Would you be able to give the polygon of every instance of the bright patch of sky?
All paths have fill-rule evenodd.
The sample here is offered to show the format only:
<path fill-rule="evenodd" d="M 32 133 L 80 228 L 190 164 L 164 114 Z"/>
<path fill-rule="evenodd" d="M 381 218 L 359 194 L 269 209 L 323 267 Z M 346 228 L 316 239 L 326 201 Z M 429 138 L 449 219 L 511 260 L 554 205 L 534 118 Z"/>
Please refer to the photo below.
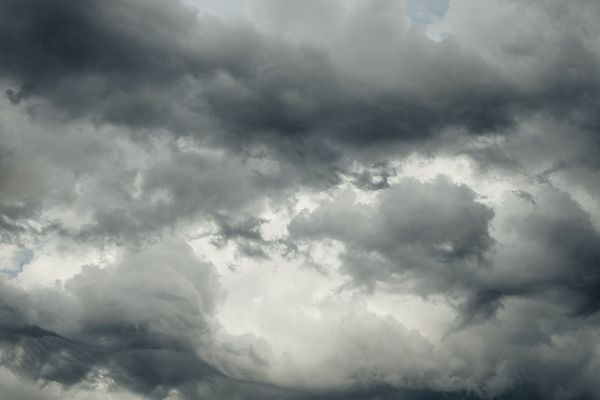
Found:
<path fill-rule="evenodd" d="M 411 20 L 416 23 L 427 25 L 439 20 L 444 17 L 449 7 L 449 0 L 407 0 L 407 8 L 408 14 Z"/>
<path fill-rule="evenodd" d="M 424 27 L 428 36 L 433 40 L 440 41 L 447 37 L 447 33 L 443 29 L 441 24 L 449 8 L 449 0 L 407 0 L 406 6 L 409 19 L 414 23 Z"/>
<path fill-rule="evenodd" d="M 5 274 L 11 277 L 15 276 L 22 271 L 23 267 L 31 261 L 33 257 L 33 251 L 29 249 L 10 244 L 0 244 L 0 273 Z"/>

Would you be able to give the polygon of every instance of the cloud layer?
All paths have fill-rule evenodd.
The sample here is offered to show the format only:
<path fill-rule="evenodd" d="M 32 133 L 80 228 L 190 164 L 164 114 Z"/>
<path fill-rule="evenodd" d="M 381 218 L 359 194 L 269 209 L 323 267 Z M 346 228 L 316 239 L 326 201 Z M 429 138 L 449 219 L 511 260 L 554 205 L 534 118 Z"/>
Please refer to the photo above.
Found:
<path fill-rule="evenodd" d="M 600 399 L 595 377 L 600 373 L 600 185 L 598 100 L 600 92 L 599 6 L 593 1 L 413 1 L 366 0 L 306 1 L 253 0 L 208 6 L 204 1 L 113 0 L 83 1 L 1 0 L 0 9 L 0 211 L 0 397 L 20 399 L 355 399 Z"/>

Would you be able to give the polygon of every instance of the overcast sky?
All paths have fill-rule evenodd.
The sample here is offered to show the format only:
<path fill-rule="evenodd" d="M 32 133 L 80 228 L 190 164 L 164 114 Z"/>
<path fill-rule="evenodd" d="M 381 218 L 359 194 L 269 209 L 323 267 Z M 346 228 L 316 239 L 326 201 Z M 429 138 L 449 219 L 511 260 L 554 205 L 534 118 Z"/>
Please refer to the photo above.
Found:
<path fill-rule="evenodd" d="M 600 2 L 593 0 L 168 0 L 0 0 L 0 398 L 9 400 L 274 399 L 281 400 L 600 399 L 600 79 Z"/>

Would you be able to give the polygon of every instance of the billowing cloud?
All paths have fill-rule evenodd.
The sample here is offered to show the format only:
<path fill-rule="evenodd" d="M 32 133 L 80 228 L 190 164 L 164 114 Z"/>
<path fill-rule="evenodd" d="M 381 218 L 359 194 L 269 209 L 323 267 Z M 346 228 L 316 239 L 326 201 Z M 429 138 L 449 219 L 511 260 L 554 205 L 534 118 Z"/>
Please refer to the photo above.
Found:
<path fill-rule="evenodd" d="M 214 336 L 220 329 L 213 316 L 224 295 L 213 266 L 198 260 L 184 242 L 172 241 L 153 246 L 139 253 L 125 255 L 119 263 L 104 267 L 88 266 L 64 284 L 64 289 L 56 288 L 25 293 L 5 283 L 2 289 L 3 364 L 30 380 L 45 382 L 57 382 L 63 384 L 107 385 L 108 389 L 122 388 L 152 398 L 164 398 L 173 393 L 189 398 L 202 395 L 221 398 L 231 391 L 242 397 L 247 390 L 249 398 L 271 392 L 285 394 L 284 390 L 227 376 L 205 360 L 209 359 L 227 369 L 228 359 L 243 357 L 244 345 L 253 346 L 254 342 L 240 341 L 236 355 L 228 355 L 229 348 L 217 342 Z M 51 327 L 53 331 L 44 330 L 40 325 Z"/>
<path fill-rule="evenodd" d="M 109 1 L 91 7 L 83 3 L 75 6 L 60 1 L 40 7 L 36 1 L 3 3 L 3 69 L 16 88 L 7 90 L 7 97 L 16 104 L 38 97 L 49 102 L 55 111 L 71 117 L 87 117 L 98 123 L 104 122 L 138 128 L 167 129 L 179 134 L 193 134 L 239 145 L 253 138 L 261 143 L 282 145 L 288 152 L 295 141 L 311 150 L 314 142 L 337 153 L 339 147 L 374 146 L 380 143 L 417 142 L 436 136 L 447 127 L 458 126 L 478 134 L 504 129 L 513 124 L 515 108 L 523 104 L 527 96 L 478 56 L 451 40 L 435 44 L 423 34 L 405 27 L 401 3 L 381 1 L 347 10 L 342 5 L 328 13 L 341 21 L 326 33 L 334 37 L 333 42 L 320 46 L 289 44 L 265 35 L 248 24 L 235 26 L 206 17 L 199 21 L 181 4 L 166 5 L 157 2 Z M 288 14 L 289 25 L 302 24 L 293 9 L 268 3 L 263 6 L 270 18 Z M 299 16 L 309 18 L 322 10 L 316 5 Z M 273 14 L 270 9 L 283 8 Z"/>
<path fill-rule="evenodd" d="M 475 193 L 467 187 L 454 184 L 441 176 L 431 183 L 421 183 L 413 179 L 405 179 L 383 192 L 375 205 L 356 204 L 351 195 L 342 196 L 320 206 L 309 214 L 301 214 L 292 221 L 289 227 L 292 238 L 328 238 L 342 241 L 347 249 L 344 253 L 345 269 L 357 283 L 371 288 L 379 282 L 385 285 L 396 281 L 400 284 L 414 285 L 416 290 L 425 294 L 441 292 L 454 286 L 470 285 L 472 281 L 476 281 L 479 270 L 485 270 L 487 253 L 493 242 L 489 232 L 489 225 L 494 213 L 491 209 L 476 201 Z"/>
<path fill-rule="evenodd" d="M 0 397 L 23 399 L 431 399 L 599 399 L 596 377 L 600 371 L 600 208 L 598 114 L 600 87 L 599 6 L 593 1 L 414 1 L 368 0 L 303 1 L 257 0 L 220 2 L 137 0 L 70 1 L 4 0 L 0 2 L 0 261 Z"/>

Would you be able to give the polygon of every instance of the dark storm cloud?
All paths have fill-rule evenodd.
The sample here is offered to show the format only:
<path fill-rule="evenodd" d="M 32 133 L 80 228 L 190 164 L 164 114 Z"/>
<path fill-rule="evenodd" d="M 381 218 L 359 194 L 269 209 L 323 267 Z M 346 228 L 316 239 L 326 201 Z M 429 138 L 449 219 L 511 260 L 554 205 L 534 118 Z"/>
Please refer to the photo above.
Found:
<path fill-rule="evenodd" d="M 590 130 L 598 124 L 593 112 L 600 84 L 597 78 L 598 54 L 590 41 L 591 31 L 573 26 L 584 11 L 594 12 L 593 4 L 579 0 L 578 7 L 566 8 L 557 2 L 529 5 L 540 18 L 552 19 L 554 15 L 565 15 L 558 33 L 529 37 L 527 41 L 505 43 L 499 40 L 481 51 L 470 35 L 494 35 L 496 27 L 475 27 L 473 32 L 465 32 L 436 44 L 417 29 L 409 29 L 402 19 L 402 8 L 394 2 L 378 1 L 356 7 L 351 11 L 338 7 L 326 11 L 339 22 L 331 25 L 331 41 L 319 44 L 300 44 L 260 33 L 248 23 L 224 23 L 208 17 L 197 17 L 178 2 L 167 5 L 158 1 L 110 0 L 101 3 L 54 1 L 8 1 L 1 4 L 2 25 L 0 48 L 2 73 L 16 88 L 6 92 L 13 103 L 27 103 L 27 98 L 43 98 L 63 114 L 137 128 L 165 128 L 177 133 L 208 137 L 235 147 L 258 142 L 284 150 L 282 157 L 300 151 L 300 158 L 334 160 L 342 157 L 344 148 L 357 149 L 401 142 L 414 147 L 439 135 L 444 129 L 458 127 L 475 134 L 502 133 L 516 124 L 526 113 L 541 112 L 568 117 L 575 124 Z M 525 63 L 527 80 L 504 65 Z M 285 17 L 301 26 L 313 13 Z M 538 42 L 557 49 L 551 54 L 540 49 Z M 512 60 L 495 66 L 495 56 Z M 287 7 L 278 7 L 277 17 L 285 16 Z M 493 53 L 494 57 L 482 58 L 477 51 Z M 320 155 L 309 154 L 318 148 L 325 148 Z M 265 2 L 267 11 L 276 5 Z"/>
<path fill-rule="evenodd" d="M 523 240 L 508 251 L 499 253 L 496 262 L 497 268 L 501 274 L 495 281 L 501 285 L 505 279 L 516 294 L 532 295 L 547 295 L 559 301 L 572 315 L 581 317 L 593 315 L 600 311 L 600 300 L 597 295 L 600 282 L 600 253 L 598 249 L 600 234 L 593 225 L 589 215 L 568 194 L 555 189 L 545 189 L 536 196 L 536 203 L 531 203 L 524 207 L 516 208 L 514 215 L 508 217 L 508 228 Z M 504 289 L 510 291 L 510 286 Z"/>
<path fill-rule="evenodd" d="M 481 382 L 477 394 L 485 397 L 528 398 L 597 398 L 598 393 L 589 377 L 595 373 L 597 366 L 595 343 L 598 339 L 598 285 L 600 255 L 597 250 L 600 236 L 590 217 L 570 195 L 545 184 L 537 187 L 534 194 L 514 193 L 496 215 L 487 207 L 477 202 L 475 194 L 468 187 L 452 184 L 443 178 L 425 184 L 405 179 L 382 192 L 374 204 L 359 204 L 353 196 L 325 201 L 314 210 L 297 216 L 289 226 L 291 237 L 302 240 L 336 239 L 344 245 L 341 257 L 343 269 L 356 285 L 378 290 L 411 291 L 427 296 L 442 296 L 456 306 L 457 316 L 445 334 L 445 355 L 426 351 L 427 343 L 406 337 L 411 347 L 403 352 L 405 359 L 411 359 L 411 351 L 416 352 L 411 371 L 399 373 L 391 366 L 383 368 L 390 347 L 384 346 L 376 359 L 381 363 L 371 367 L 376 371 L 370 381 L 395 385 L 401 378 L 389 378 L 396 373 L 404 379 L 417 370 L 426 375 L 428 365 L 419 360 L 427 359 L 445 371 L 445 362 L 460 354 L 471 354 L 468 370 L 457 369 L 450 374 Z M 387 327 L 380 332 L 364 336 L 384 341 L 387 335 L 402 336 L 401 331 Z M 484 349 L 476 357 L 469 349 L 479 345 Z M 369 374 L 354 371 L 357 382 Z M 370 321 L 368 326 L 376 326 L 377 321 Z M 350 343 L 362 343 L 358 337 Z M 442 371 L 432 375 L 442 377 Z M 399 362 L 393 365 L 401 370 Z"/>
<path fill-rule="evenodd" d="M 0 35 L 1 71 L 13 88 L 7 95 L 13 103 L 41 117 L 44 104 L 49 103 L 57 114 L 153 131 L 170 130 L 177 136 L 191 134 L 257 157 L 276 161 L 284 171 L 270 183 L 281 188 L 299 184 L 324 186 L 340 184 L 348 159 L 365 156 L 380 159 L 401 142 L 402 153 L 433 141 L 447 128 L 461 127 L 472 133 L 503 133 L 528 111 L 562 112 L 580 129 L 574 140 L 582 143 L 576 157 L 594 141 L 587 129 L 594 126 L 587 99 L 593 98 L 595 58 L 586 32 L 570 32 L 570 24 L 560 24 L 566 34 L 544 37 L 565 55 L 550 58 L 527 41 L 521 54 L 497 43 L 491 50 L 520 61 L 525 53 L 531 75 L 535 70 L 547 78 L 542 85 L 534 75 L 528 85 L 506 68 L 478 55 L 479 43 L 470 43 L 471 31 L 440 43 L 432 42 L 416 29 L 410 30 L 402 20 L 402 8 L 393 2 L 374 2 L 346 11 L 339 5 L 327 10 L 333 20 L 330 42 L 300 44 L 287 39 L 285 28 L 281 39 L 269 36 L 246 24 L 197 17 L 180 4 L 126 0 L 111 0 L 100 3 L 40 2 L 31 0 L 3 2 L 1 15 L 5 18 Z M 199 201 L 183 179 L 160 180 L 167 175 L 181 177 L 196 169 L 206 170 L 206 160 L 193 161 L 188 154 L 182 162 L 151 169 L 143 178 L 149 193 L 164 191 L 173 197 L 171 203 L 153 207 L 115 187 L 131 185 L 137 171 L 129 170 L 107 190 L 128 201 L 121 204 L 104 204 L 94 211 L 94 222 L 85 227 L 81 236 L 89 238 L 138 236 L 197 214 L 199 209 L 221 212 L 210 205 L 233 203 L 226 189 L 218 202 Z M 466 150 L 479 162 L 510 166 L 522 164 L 529 153 L 515 157 L 492 147 Z M 322 6 L 315 2 L 306 15 L 295 13 L 292 6 L 264 3 L 269 16 L 276 7 L 276 17 L 301 27 L 315 13 L 323 13 Z M 378 189 L 386 186 L 385 175 L 373 180 L 363 173 L 353 178 L 360 187 Z M 559 11 L 559 5 L 535 6 L 536 13 L 546 19 Z M 199 183 L 202 193 L 217 193 L 224 184 L 209 190 Z M 234 176 L 217 168 L 215 174 Z M 577 19 L 579 12 L 571 12 L 568 18 Z M 7 229 L 15 224 L 4 221 Z"/>
<path fill-rule="evenodd" d="M 216 333 L 216 322 L 211 320 L 222 293 L 214 267 L 196 259 L 190 248 L 180 242 L 158 244 L 137 254 L 130 254 L 121 263 L 103 268 L 90 266 L 67 282 L 63 292 L 57 288 L 28 293 L 3 283 L 1 287 L 0 332 L 2 343 L 2 365 L 38 382 L 58 382 L 68 386 L 94 381 L 103 375 L 111 378 L 117 386 L 150 398 L 163 399 L 172 389 L 177 389 L 185 399 L 202 398 L 297 398 L 297 393 L 276 387 L 228 376 L 214 368 L 200 356 L 215 349 L 212 336 Z M 66 336 L 41 328 L 37 324 L 51 326 Z"/>
<path fill-rule="evenodd" d="M 339 240 L 347 246 L 342 257 L 345 263 L 345 271 L 352 276 L 356 284 L 372 289 L 379 284 L 384 285 L 395 281 L 408 283 L 414 280 L 415 290 L 424 294 L 428 294 L 446 290 L 463 289 L 475 283 L 478 274 L 485 270 L 487 255 L 493 242 L 489 232 L 489 224 L 494 214 L 490 208 L 476 201 L 476 194 L 466 186 L 454 184 L 443 176 L 432 182 L 423 183 L 410 179 L 404 179 L 390 188 L 382 191 L 377 205 L 367 205 L 355 204 L 352 196 L 321 205 L 314 211 L 297 216 L 290 224 L 289 229 L 292 238 L 298 239 L 307 238 L 311 239 L 328 238 Z"/>
<path fill-rule="evenodd" d="M 457 326 L 484 320 L 494 315 L 506 296 L 546 296 L 559 302 L 574 316 L 594 316 L 600 309 L 598 295 L 600 268 L 600 253 L 596 250 L 600 237 L 589 216 L 569 195 L 556 189 L 546 188 L 533 196 L 524 197 L 518 192 L 513 202 L 514 211 L 494 222 L 516 237 L 496 248 L 490 227 L 494 218 L 493 210 L 477 201 L 476 194 L 466 186 L 454 184 L 441 176 L 428 184 L 406 179 L 383 191 L 375 205 L 356 204 L 354 196 L 339 197 L 293 219 L 289 226 L 291 238 L 298 240 L 336 239 L 346 246 L 341 256 L 345 271 L 357 286 L 363 286 L 371 290 L 398 286 L 425 295 L 445 293 L 452 296 L 465 297 L 459 308 L 462 314 Z"/>
<path fill-rule="evenodd" d="M 4 353 L 3 365 L 11 367 L 22 376 L 21 384 L 33 391 L 37 382 L 58 382 L 68 387 L 79 384 L 85 385 L 96 378 L 108 376 L 120 391 L 124 389 L 148 399 L 164 399 L 175 390 L 182 399 L 204 398 L 218 400 L 227 398 L 252 399 L 303 399 L 298 392 L 274 386 L 229 377 L 218 371 L 186 349 L 162 348 L 153 343 L 132 343 L 123 348 L 109 348 L 69 339 L 34 326 L 1 335 L 3 344 L 11 347 Z M 10 393 L 10 385 L 0 385 L 4 394 Z M 122 331 L 123 336 L 139 333 Z M 104 368 L 106 372 L 99 371 L 93 368 Z"/>
<path fill-rule="evenodd" d="M 52 381 L 73 385 L 92 378 L 99 368 L 106 368 L 118 385 L 154 398 L 164 397 L 169 388 L 181 386 L 193 379 L 202 379 L 223 376 L 198 358 L 190 341 L 179 333 L 201 333 L 208 329 L 207 317 L 213 312 L 215 298 L 218 294 L 218 286 L 206 277 L 213 273 L 210 266 L 200 264 L 189 254 L 190 250 L 174 242 L 169 251 L 153 249 L 124 261 L 123 265 L 111 266 L 105 268 L 87 267 L 67 284 L 67 292 L 51 289 L 41 293 L 9 292 L 3 291 L 3 304 L 12 304 L 4 308 L 6 313 L 13 309 L 22 319 L 12 321 L 12 327 L 3 329 L 3 343 L 7 347 L 3 355 L 3 364 L 35 380 Z M 59 332 L 67 332 L 73 340 L 38 327 L 36 323 L 54 326 Z M 139 268 L 144 268 L 143 278 L 139 273 Z M 137 284 L 140 277 L 144 285 Z"/>
<path fill-rule="evenodd" d="M 596 44 L 599 31 L 595 20 L 600 10 L 596 2 L 583 0 L 567 4 L 559 1 L 533 2 L 518 1 L 502 2 L 494 1 L 485 7 L 474 2 L 454 1 L 448 14 L 449 24 L 456 40 L 468 48 L 478 52 L 489 62 L 508 75 L 523 95 L 523 108 L 530 111 L 521 116 L 519 123 L 506 141 L 492 142 L 469 151 L 481 165 L 506 168 L 533 176 L 556 164 L 571 170 L 583 165 L 587 168 L 598 170 L 597 154 L 600 144 L 598 140 L 598 103 L 600 84 L 597 71 L 600 67 L 600 52 Z M 510 25 L 516 25 L 519 29 L 506 29 Z M 594 190 L 593 185 L 586 185 L 589 189 Z"/>
<path fill-rule="evenodd" d="M 598 226 L 600 51 L 597 44 L 599 5 L 593 1 L 451 1 L 444 24 L 449 36 L 439 43 L 428 39 L 423 28 L 407 22 L 402 2 L 379 0 L 356 2 L 263 0 L 258 6 L 259 20 L 252 22 L 195 15 L 179 1 L 139 0 L 1 0 L 0 5 L 0 83 L 6 94 L 0 105 L 0 243 L 43 250 L 47 240 L 90 246 L 115 245 L 125 256 L 102 267 L 90 265 L 60 286 L 19 289 L 19 277 L 0 284 L 0 397 L 65 398 L 60 390 L 83 390 L 106 377 L 116 390 L 158 400 L 178 393 L 185 399 L 274 399 L 599 398 L 600 251 Z M 227 335 L 216 321 L 224 293 L 212 263 L 200 261 L 186 245 L 164 239 L 184 227 L 197 228 L 217 249 L 234 242 L 238 253 L 257 262 L 276 261 L 274 254 L 302 258 L 304 246 L 331 239 L 343 244 L 340 269 L 365 299 L 374 294 L 414 294 L 452 304 L 457 317 L 436 345 L 391 317 L 357 312 L 336 325 L 333 355 L 320 364 L 287 373 L 301 375 L 300 391 L 273 386 L 268 372 L 283 366 L 272 362 L 259 337 Z M 476 180 L 495 179 L 494 172 L 530 184 L 509 189 L 501 202 L 485 202 L 470 188 L 442 177 L 424 183 L 411 179 L 395 180 L 394 164 L 413 151 L 467 155 L 480 166 Z M 289 232 L 271 241 L 263 231 L 265 202 L 274 208 L 289 206 Z M 291 205 L 296 193 L 311 196 L 344 183 L 353 187 L 296 216 Z M 374 198 L 374 203 L 357 203 L 353 190 Z M 57 392 L 43 392 L 55 383 L 65 386 Z M 324 375 L 327 388 L 310 380 Z M 329 315 L 317 318 L 326 331 Z M 285 313 L 298 311 L 286 303 Z M 419 23 L 433 22 L 420 14 Z"/>
<path fill-rule="evenodd" d="M 315 46 L 292 44 L 260 34 L 249 25 L 234 26 L 208 18 L 198 19 L 180 4 L 126 0 L 111 0 L 100 3 L 55 1 L 50 3 L 29 0 L 3 2 L 0 49 L 2 74 L 19 87 L 6 93 L 14 104 L 37 97 L 48 100 L 58 111 L 75 117 L 84 116 L 96 121 L 149 129 L 167 128 L 178 134 L 193 133 L 204 137 L 224 128 L 237 146 L 252 138 L 289 147 L 302 145 L 302 152 L 309 151 L 313 141 L 337 151 L 340 146 L 360 147 L 400 141 L 419 142 L 435 136 L 445 127 L 458 126 L 478 134 L 500 130 L 512 125 L 515 109 L 523 103 L 519 89 L 474 54 L 470 54 L 453 41 L 433 43 L 416 31 L 407 31 L 385 16 L 387 12 L 400 12 L 391 2 L 383 2 L 377 7 L 362 7 L 344 28 L 349 38 L 357 34 L 357 56 L 366 57 L 379 37 L 365 28 L 376 26 L 400 38 L 385 49 L 391 51 L 389 58 L 374 53 L 372 69 L 381 76 L 357 76 L 341 67 L 345 57 Z M 377 81 L 386 80 L 399 61 L 399 79 L 392 76 L 390 85 L 380 85 Z"/>
<path fill-rule="evenodd" d="M 385 388 L 371 380 L 365 369 L 377 368 L 377 357 L 364 360 L 355 367 L 347 361 L 355 358 L 360 350 L 354 344 L 370 338 L 363 333 L 384 337 L 373 350 L 385 351 L 381 345 L 400 336 L 405 338 L 403 354 L 411 358 L 430 350 L 425 340 L 390 321 L 358 318 L 347 321 L 341 351 L 331 365 L 335 369 L 338 362 L 351 366 L 348 373 L 366 373 L 363 378 L 358 378 L 361 388 L 320 392 L 288 389 L 261 382 L 255 375 L 261 366 L 257 364 L 244 376 L 226 374 L 226 357 L 233 349 L 217 346 L 214 336 L 219 334 L 217 325 L 211 320 L 221 293 L 214 268 L 196 259 L 187 246 L 179 242 L 166 242 L 137 253 L 128 254 L 118 263 L 101 268 L 89 265 L 66 283 L 64 291 L 57 287 L 26 292 L 3 283 L 1 287 L 0 342 L 2 366 L 20 376 L 20 384 L 0 379 L 1 393 L 40 393 L 40 398 L 45 394 L 36 384 L 60 383 L 70 394 L 84 393 L 99 382 L 110 382 L 111 390 L 125 391 L 151 399 L 165 399 L 175 391 L 181 399 L 295 399 L 382 398 L 403 398 L 416 399 L 459 396 L 463 393 L 405 389 L 396 385 Z M 258 362 L 256 351 L 251 341 L 250 364 Z M 398 369 L 407 370 L 411 364 L 407 361 Z M 52 330 L 44 329 L 37 324 L 51 326 Z"/>

